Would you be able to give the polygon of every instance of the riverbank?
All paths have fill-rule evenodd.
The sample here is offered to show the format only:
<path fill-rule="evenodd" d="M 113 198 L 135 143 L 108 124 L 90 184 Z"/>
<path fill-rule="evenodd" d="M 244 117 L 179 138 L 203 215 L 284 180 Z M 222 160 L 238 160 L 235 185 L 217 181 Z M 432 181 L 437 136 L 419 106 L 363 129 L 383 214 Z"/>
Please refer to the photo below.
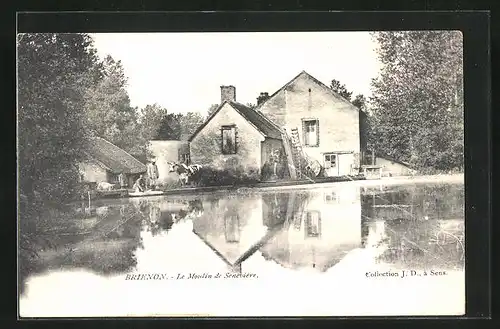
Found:
<path fill-rule="evenodd" d="M 262 189 L 287 188 L 292 188 L 301 187 L 307 185 L 312 186 L 316 186 L 320 184 L 336 184 L 342 182 L 351 182 L 365 179 L 364 176 L 340 176 L 336 177 L 319 178 L 312 180 L 298 180 L 276 181 L 267 181 L 250 184 L 240 184 L 216 186 L 192 187 L 173 189 L 167 189 L 162 192 L 166 195 L 189 193 L 199 193 L 228 191 L 235 191 L 245 189 L 255 190 Z"/>
<path fill-rule="evenodd" d="M 393 177 L 384 177 L 380 179 L 367 179 L 362 176 L 346 176 L 322 178 L 313 180 L 279 181 L 271 181 L 248 184 L 213 186 L 189 187 L 166 189 L 159 191 L 155 194 L 146 194 L 142 196 L 136 195 L 125 195 L 121 194 L 118 198 L 147 197 L 167 195 L 189 195 L 219 192 L 258 191 L 295 189 L 304 189 L 325 188 L 329 187 L 355 184 L 361 187 L 372 187 L 392 185 L 417 184 L 428 183 L 438 183 L 457 184 L 464 183 L 464 174 L 455 174 L 447 175 L 439 174 L 437 175 L 405 176 Z M 106 197 L 102 197 L 98 199 L 106 199 Z"/>
<path fill-rule="evenodd" d="M 428 183 L 438 183 L 457 184 L 464 183 L 464 174 L 453 174 L 451 175 L 433 175 L 413 176 L 385 177 L 373 180 L 365 179 L 360 176 L 348 178 L 344 177 L 332 177 L 330 181 L 323 180 L 309 181 L 292 181 L 270 182 L 263 182 L 255 184 L 244 185 L 224 186 L 196 187 L 164 190 L 162 194 L 166 195 L 187 194 L 217 192 L 227 192 L 248 190 L 255 191 L 298 189 L 312 189 L 355 184 L 362 187 L 380 186 L 389 185 L 417 184 Z"/>

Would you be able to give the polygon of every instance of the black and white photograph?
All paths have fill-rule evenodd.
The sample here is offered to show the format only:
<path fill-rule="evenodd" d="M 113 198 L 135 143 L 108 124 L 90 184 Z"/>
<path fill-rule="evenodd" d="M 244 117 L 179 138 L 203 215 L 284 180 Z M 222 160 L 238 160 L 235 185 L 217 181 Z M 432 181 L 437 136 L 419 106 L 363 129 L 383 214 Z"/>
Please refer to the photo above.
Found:
<path fill-rule="evenodd" d="M 432 316 L 465 314 L 465 230 L 463 34 L 457 30 L 388 30 L 380 31 L 228 32 L 17 33 L 18 280 L 19 318 L 113 317 Z"/>

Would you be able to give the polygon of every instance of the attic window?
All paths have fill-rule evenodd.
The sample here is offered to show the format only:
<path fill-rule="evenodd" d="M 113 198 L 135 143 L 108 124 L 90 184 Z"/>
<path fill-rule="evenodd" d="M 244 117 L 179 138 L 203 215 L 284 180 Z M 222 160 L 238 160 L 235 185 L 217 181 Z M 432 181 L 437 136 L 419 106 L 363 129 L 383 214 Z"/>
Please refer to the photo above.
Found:
<path fill-rule="evenodd" d="M 232 125 L 228 126 L 222 126 L 221 129 L 221 136 L 222 154 L 236 154 L 237 147 L 236 142 L 236 127 L 235 125 Z"/>

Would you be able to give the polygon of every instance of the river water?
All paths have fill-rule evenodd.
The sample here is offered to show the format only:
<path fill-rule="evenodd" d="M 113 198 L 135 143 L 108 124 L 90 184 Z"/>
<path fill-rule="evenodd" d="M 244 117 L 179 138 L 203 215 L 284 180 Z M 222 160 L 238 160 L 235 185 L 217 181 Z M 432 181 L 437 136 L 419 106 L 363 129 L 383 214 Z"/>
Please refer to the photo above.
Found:
<path fill-rule="evenodd" d="M 214 193 L 111 200 L 79 205 L 82 216 L 68 224 L 75 232 L 47 237 L 52 241 L 50 246 L 40 246 L 37 258 L 33 259 L 20 279 L 20 317 L 160 316 L 355 316 L 400 315 L 459 315 L 465 312 L 464 243 L 464 184 L 412 184 L 363 187 L 359 184 L 349 183 L 314 189 L 244 190 L 233 193 Z"/>

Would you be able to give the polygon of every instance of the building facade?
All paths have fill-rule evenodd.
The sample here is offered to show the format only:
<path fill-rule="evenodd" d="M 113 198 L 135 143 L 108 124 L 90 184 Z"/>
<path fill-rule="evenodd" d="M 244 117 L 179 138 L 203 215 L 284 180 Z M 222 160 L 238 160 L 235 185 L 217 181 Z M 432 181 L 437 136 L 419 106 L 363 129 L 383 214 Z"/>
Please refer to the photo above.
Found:
<path fill-rule="evenodd" d="M 292 164 L 292 151 L 288 147 L 293 136 L 298 137 L 302 155 L 319 170 L 315 171 L 316 175 L 326 177 L 352 175 L 359 174 L 366 148 L 366 114 L 341 96 L 303 70 L 295 77 L 272 95 L 262 91 L 257 99 L 257 107 L 251 108 L 236 101 L 236 88 L 232 86 L 221 86 L 221 104 L 216 110 L 197 130 L 189 139 L 191 162 L 221 170 L 237 170 L 262 180 L 270 177 L 274 179 L 290 177 L 290 166 L 297 163 Z M 294 151 L 298 147 L 294 144 Z"/>
<path fill-rule="evenodd" d="M 298 130 L 301 145 L 307 156 L 319 162 L 323 169 L 323 176 L 332 176 L 349 175 L 357 172 L 363 148 L 362 123 L 362 115 L 360 110 L 328 87 L 304 71 L 302 72 L 269 97 L 265 97 L 267 93 L 261 93 L 261 101 L 256 110 L 264 115 L 281 128 L 289 132 L 294 128 Z M 262 101 L 263 96 L 268 99 Z"/>
<path fill-rule="evenodd" d="M 214 112 L 195 132 L 190 138 L 190 150 L 192 163 L 208 166 L 220 170 L 235 170 L 255 178 L 260 178 L 264 165 L 270 161 L 273 153 L 282 149 L 281 132 L 278 127 L 260 113 L 235 101 L 236 90 L 234 86 L 221 86 L 221 104 Z"/>
<path fill-rule="evenodd" d="M 149 142 L 149 149 L 157 166 L 159 175 L 158 182 L 161 184 L 166 184 L 175 182 L 178 180 L 178 176 L 170 172 L 168 162 L 178 162 L 188 164 L 191 162 L 190 155 L 190 149 L 189 142 L 182 140 L 153 140 Z"/>

